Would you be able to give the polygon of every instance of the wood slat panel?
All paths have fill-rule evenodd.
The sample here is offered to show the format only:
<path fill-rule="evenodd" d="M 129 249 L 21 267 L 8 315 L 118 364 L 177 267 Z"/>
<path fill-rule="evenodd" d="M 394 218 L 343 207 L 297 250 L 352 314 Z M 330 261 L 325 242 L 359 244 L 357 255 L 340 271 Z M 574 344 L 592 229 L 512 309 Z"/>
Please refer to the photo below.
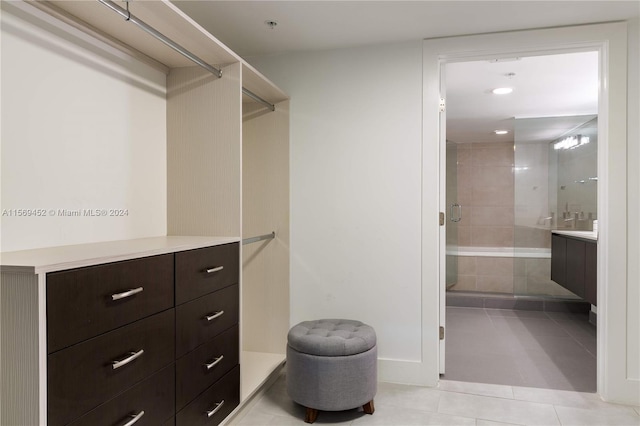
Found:
<path fill-rule="evenodd" d="M 224 68 L 223 78 L 218 79 L 199 67 L 172 69 L 167 80 L 168 97 L 167 105 L 168 219 L 168 235 L 203 235 L 240 236 L 241 180 L 241 65 L 237 63 Z"/>
<path fill-rule="evenodd" d="M 38 281 L 36 275 L 4 272 L 1 274 L 0 293 L 0 322 L 2 329 L 0 340 L 0 368 L 2 372 L 0 386 L 0 425 L 34 425 L 39 424 L 39 396 L 38 387 L 39 383 L 38 340 Z"/>
<path fill-rule="evenodd" d="M 284 353 L 286 346 L 286 336 L 289 326 L 289 111 L 289 101 L 278 103 L 276 111 L 244 119 L 243 127 L 243 238 L 265 234 L 275 230 L 277 238 L 243 246 L 242 320 L 243 332 L 243 350 L 259 352 Z"/>

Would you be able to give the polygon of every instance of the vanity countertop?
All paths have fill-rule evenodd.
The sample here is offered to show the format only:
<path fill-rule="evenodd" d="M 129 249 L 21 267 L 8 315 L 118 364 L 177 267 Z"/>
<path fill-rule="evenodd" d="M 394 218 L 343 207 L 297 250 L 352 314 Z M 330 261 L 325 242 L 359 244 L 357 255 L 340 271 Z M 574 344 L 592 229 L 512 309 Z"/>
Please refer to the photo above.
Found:
<path fill-rule="evenodd" d="M 588 231 L 566 230 L 552 230 L 552 233 L 562 235 L 573 237 L 581 238 L 590 240 L 597 241 L 598 239 L 597 233 L 593 231 Z"/>

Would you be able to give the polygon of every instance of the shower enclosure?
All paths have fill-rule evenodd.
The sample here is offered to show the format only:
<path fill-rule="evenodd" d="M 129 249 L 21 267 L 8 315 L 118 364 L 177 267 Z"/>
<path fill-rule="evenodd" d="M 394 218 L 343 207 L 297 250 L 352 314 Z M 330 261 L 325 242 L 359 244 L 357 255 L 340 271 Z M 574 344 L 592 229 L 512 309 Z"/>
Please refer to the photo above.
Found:
<path fill-rule="evenodd" d="M 578 297 L 551 280 L 551 231 L 555 229 L 575 229 L 590 230 L 597 217 L 597 119 L 595 115 L 513 119 L 514 142 L 447 144 L 447 242 L 446 281 L 448 290 L 550 298 L 574 298 Z"/>

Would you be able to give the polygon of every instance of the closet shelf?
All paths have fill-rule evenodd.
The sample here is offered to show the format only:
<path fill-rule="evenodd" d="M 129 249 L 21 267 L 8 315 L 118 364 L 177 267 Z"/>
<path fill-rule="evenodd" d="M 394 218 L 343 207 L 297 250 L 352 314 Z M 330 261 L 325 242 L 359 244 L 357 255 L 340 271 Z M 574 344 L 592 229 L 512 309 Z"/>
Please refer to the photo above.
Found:
<path fill-rule="evenodd" d="M 178 8 L 167 0 L 144 1 L 130 2 L 129 9 L 131 13 L 154 29 L 211 65 L 221 68 L 233 63 L 242 63 L 242 86 L 273 105 L 290 98 L 263 75 Z M 77 1 L 54 0 L 50 1 L 29 1 L 28 3 L 60 19 L 60 18 L 94 36 L 109 39 L 112 45 L 166 72 L 172 68 L 193 67 L 194 63 L 123 18 L 96 0 L 90 1 Z M 255 103 L 255 101 L 243 95 L 243 103 Z"/>
<path fill-rule="evenodd" d="M 185 48 L 212 65 L 222 66 L 241 61 L 240 57 L 233 52 L 170 2 L 165 0 L 149 1 L 130 2 L 129 9 L 132 14 L 156 30 Z M 55 0 L 47 2 L 39 2 L 63 10 L 96 29 L 114 38 L 165 65 L 170 68 L 194 66 L 191 61 L 160 42 L 97 1 L 73 1 Z"/>
<path fill-rule="evenodd" d="M 243 87 L 269 102 L 272 104 L 276 104 L 290 98 L 287 95 L 271 82 L 263 75 L 252 66 L 243 60 L 242 63 L 242 69 Z M 243 96 L 243 104 L 252 103 L 256 102 L 246 96 Z"/>

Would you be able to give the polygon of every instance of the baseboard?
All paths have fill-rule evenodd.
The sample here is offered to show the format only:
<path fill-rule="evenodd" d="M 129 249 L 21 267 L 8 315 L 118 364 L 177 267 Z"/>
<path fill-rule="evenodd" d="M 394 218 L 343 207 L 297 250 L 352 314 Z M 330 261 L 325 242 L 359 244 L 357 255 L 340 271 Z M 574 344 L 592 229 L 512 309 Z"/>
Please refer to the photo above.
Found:
<path fill-rule="evenodd" d="M 424 363 L 417 361 L 409 361 L 385 359 L 378 359 L 378 381 L 383 382 L 423 386 L 428 387 L 436 387 L 438 383 L 438 377 L 428 377 Z"/>

